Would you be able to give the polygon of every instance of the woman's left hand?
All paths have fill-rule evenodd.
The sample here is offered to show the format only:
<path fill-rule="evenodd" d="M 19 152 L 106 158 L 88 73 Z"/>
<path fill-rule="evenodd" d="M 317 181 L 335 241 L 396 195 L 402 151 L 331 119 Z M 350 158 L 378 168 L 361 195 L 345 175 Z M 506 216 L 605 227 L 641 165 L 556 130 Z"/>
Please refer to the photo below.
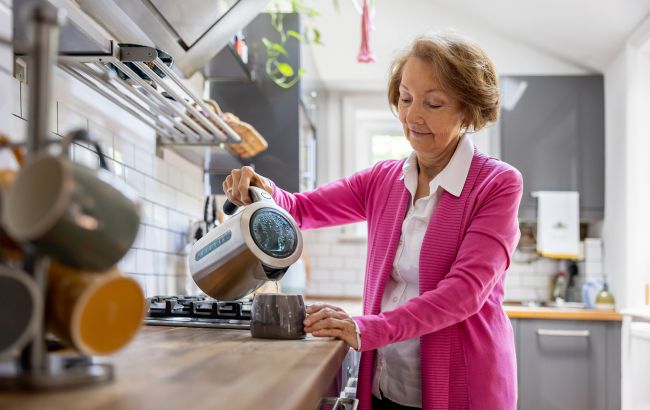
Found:
<path fill-rule="evenodd" d="M 314 336 L 319 337 L 334 337 L 344 341 L 355 350 L 358 348 L 355 323 L 349 315 L 342 309 L 338 307 L 326 304 L 315 304 L 306 307 L 307 318 L 304 320 L 305 332 L 310 333 Z"/>

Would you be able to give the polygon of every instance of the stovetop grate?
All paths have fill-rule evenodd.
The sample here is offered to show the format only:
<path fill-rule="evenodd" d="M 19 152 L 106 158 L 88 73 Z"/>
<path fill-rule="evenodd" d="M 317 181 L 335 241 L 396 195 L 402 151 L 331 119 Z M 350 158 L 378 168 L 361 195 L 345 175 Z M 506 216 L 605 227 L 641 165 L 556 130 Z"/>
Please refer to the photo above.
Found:
<path fill-rule="evenodd" d="M 247 299 L 235 301 L 220 301 L 202 296 L 155 296 L 147 299 L 147 312 L 144 323 L 151 325 L 227 328 L 242 329 L 250 329 L 252 299 Z"/>

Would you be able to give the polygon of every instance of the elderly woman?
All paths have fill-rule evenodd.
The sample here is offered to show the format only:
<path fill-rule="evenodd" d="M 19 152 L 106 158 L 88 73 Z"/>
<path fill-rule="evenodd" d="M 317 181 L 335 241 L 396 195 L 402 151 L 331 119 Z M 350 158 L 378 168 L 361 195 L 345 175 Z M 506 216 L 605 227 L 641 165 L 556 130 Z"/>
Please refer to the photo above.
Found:
<path fill-rule="evenodd" d="M 519 237 L 517 211 L 522 191 L 521 173 L 509 165 L 480 153 L 464 134 L 478 130 L 497 119 L 499 104 L 498 77 L 488 56 L 477 44 L 456 35 L 438 35 L 419 38 L 392 63 L 388 88 L 388 103 L 396 110 L 413 153 L 405 159 L 385 161 L 307 193 L 289 194 L 248 167 L 233 171 L 223 185 L 230 200 L 239 205 L 251 202 L 247 191 L 250 183 L 268 191 L 279 205 L 291 213 L 302 229 L 368 221 L 368 251 L 363 302 L 363 316 L 353 317 L 333 305 L 310 306 L 304 329 L 316 336 L 340 338 L 362 352 L 357 393 L 361 409 L 406 408 L 446 409 L 516 409 L 516 365 L 512 327 L 502 308 L 504 276 Z"/>

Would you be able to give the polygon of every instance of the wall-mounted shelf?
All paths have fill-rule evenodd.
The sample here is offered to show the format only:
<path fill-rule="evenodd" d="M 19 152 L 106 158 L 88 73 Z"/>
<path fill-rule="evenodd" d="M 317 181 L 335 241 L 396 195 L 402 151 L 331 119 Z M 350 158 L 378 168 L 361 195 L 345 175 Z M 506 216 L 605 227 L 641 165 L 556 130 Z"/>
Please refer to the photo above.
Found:
<path fill-rule="evenodd" d="M 206 81 L 211 82 L 254 82 L 256 78 L 255 72 L 250 64 L 246 64 L 237 53 L 234 47 L 229 43 L 204 67 L 203 72 Z"/>
<path fill-rule="evenodd" d="M 199 145 L 241 142 L 241 137 L 217 115 L 206 106 L 202 99 L 197 97 L 159 57 L 156 49 L 144 46 L 121 46 L 111 42 L 111 53 L 94 55 L 59 56 L 59 65 L 64 71 L 96 91 L 157 131 L 160 145 Z M 140 71 L 139 75 L 135 72 L 134 67 Z"/>

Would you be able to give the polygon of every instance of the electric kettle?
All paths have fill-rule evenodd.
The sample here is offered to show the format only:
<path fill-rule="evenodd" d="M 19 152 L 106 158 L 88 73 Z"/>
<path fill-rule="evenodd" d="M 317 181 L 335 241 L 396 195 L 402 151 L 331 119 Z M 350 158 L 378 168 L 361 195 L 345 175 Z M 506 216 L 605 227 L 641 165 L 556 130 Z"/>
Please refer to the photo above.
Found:
<path fill-rule="evenodd" d="M 210 231 L 193 245 L 188 256 L 190 273 L 198 287 L 209 296 L 219 300 L 237 300 L 252 292 L 267 281 L 279 281 L 290 265 L 298 260 L 302 252 L 303 241 L 300 230 L 291 215 L 276 204 L 269 193 L 257 187 L 250 187 L 249 192 L 253 202 L 215 228 Z M 227 201 L 223 208 L 226 215 L 233 212 L 238 208 Z"/>

